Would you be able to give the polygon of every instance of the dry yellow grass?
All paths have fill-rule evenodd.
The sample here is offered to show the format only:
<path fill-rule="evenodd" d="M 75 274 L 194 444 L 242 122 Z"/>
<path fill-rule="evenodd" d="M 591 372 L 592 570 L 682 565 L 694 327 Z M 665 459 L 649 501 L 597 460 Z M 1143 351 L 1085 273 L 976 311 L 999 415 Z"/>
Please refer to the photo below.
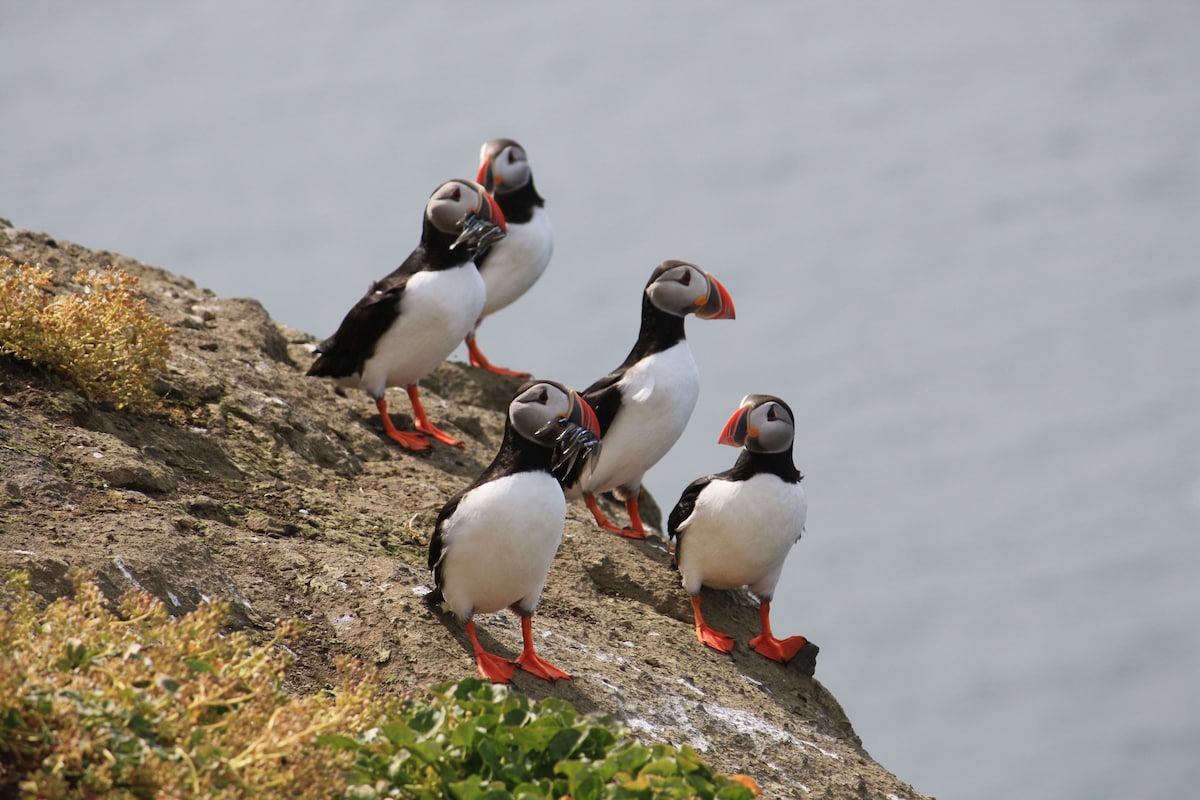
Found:
<path fill-rule="evenodd" d="M 171 328 L 148 311 L 136 278 L 118 269 L 80 271 L 74 276 L 75 292 L 52 294 L 52 273 L 26 264 L 16 265 L 10 258 L 0 256 L 0 353 L 55 371 L 70 380 L 88 400 L 121 408 L 151 405 L 156 400 L 152 390 L 152 373 L 165 369 Z"/>
<path fill-rule="evenodd" d="M 108 610 L 99 589 L 82 576 L 76 576 L 76 594 L 39 609 L 23 575 L 0 579 L 0 795 L 16 788 L 22 796 L 45 798 L 116 797 L 331 797 L 344 790 L 343 772 L 355 756 L 320 745 L 322 734 L 357 735 L 381 721 L 387 704 L 347 666 L 342 684 L 332 691 L 307 696 L 291 696 L 282 688 L 288 657 L 279 643 L 294 632 L 292 623 L 280 624 L 272 641 L 256 646 L 244 633 L 223 634 L 224 608 L 217 603 L 180 618 L 170 617 L 161 603 L 144 592 L 125 595 L 116 614 Z"/>

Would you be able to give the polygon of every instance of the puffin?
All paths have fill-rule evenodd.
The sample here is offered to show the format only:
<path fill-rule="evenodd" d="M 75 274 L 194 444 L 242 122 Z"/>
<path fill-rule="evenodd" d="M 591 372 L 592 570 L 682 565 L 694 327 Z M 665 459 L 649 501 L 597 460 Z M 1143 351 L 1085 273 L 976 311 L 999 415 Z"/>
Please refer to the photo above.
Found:
<path fill-rule="evenodd" d="M 334 334 L 316 347 L 317 357 L 306 373 L 311 376 L 334 378 L 341 387 L 361 387 L 376 403 L 386 435 L 408 451 L 424 451 L 430 448 L 429 436 L 449 446 L 463 447 L 463 443 L 432 424 L 419 399 L 418 382 L 451 354 L 476 322 L 485 302 L 486 288 L 473 259 L 505 235 L 505 219 L 496 201 L 479 183 L 463 179 L 447 180 L 434 191 L 426 205 L 420 243 L 395 271 L 373 284 L 347 314 Z M 415 432 L 397 430 L 388 414 L 385 393 L 388 386 L 405 386 L 413 409 Z"/>
<path fill-rule="evenodd" d="M 733 319 L 736 313 L 729 292 L 717 279 L 694 264 L 679 260 L 666 260 L 654 269 L 643 291 L 640 330 L 634 346 L 620 366 L 586 388 L 581 394 L 597 414 L 603 446 L 587 473 L 567 486 L 568 497 L 582 497 L 599 527 L 631 539 L 646 539 L 646 532 L 640 517 L 638 499 L 643 475 L 667 453 L 681 435 L 699 398 L 699 373 L 683 327 L 688 313 L 703 319 Z M 596 494 L 612 491 L 625 503 L 631 526 L 624 529 L 609 521 L 597 505 Z"/>
<path fill-rule="evenodd" d="M 675 542 L 673 561 L 691 598 L 697 637 L 702 644 L 726 654 L 733 650 L 734 639 L 707 626 L 701 612 L 700 590 L 703 585 L 719 590 L 745 586 L 760 602 L 761 633 L 749 641 L 750 648 L 765 657 L 786 664 L 806 645 L 806 637 L 794 636 L 781 640 L 772 635 L 769 607 L 787 555 L 804 531 L 808 506 L 801 482 L 803 476 L 793 463 L 794 413 L 780 397 L 764 394 L 747 395 L 722 429 L 718 443 L 743 448 L 732 469 L 698 479 L 687 486 L 667 519 L 669 535 Z"/>
<path fill-rule="evenodd" d="M 526 379 L 530 374 L 491 364 L 477 344 L 477 330 L 484 318 L 508 306 L 529 290 L 545 271 L 553 252 L 553 229 L 544 207 L 545 201 L 537 191 L 525 149 L 515 139 L 499 138 L 484 143 L 481 148 L 477 181 L 492 193 L 504 215 L 507 227 L 506 237 L 478 256 L 476 262 L 486 287 L 486 302 L 466 340 L 470 365 L 498 374 Z"/>
<path fill-rule="evenodd" d="M 434 575 L 435 589 L 426 597 L 432 606 L 445 604 L 464 626 L 473 647 L 479 673 L 494 683 L 510 683 L 516 667 L 544 680 L 570 679 L 570 675 L 535 654 L 531 621 L 564 530 L 566 502 L 559 479 L 553 471 L 562 454 L 561 441 L 576 449 L 596 442 L 599 432 L 594 411 L 576 392 L 557 382 L 545 380 L 523 384 L 509 405 L 502 441 L 492 462 L 471 485 L 450 499 L 438 514 L 431 539 L 428 563 Z M 484 650 L 478 640 L 473 615 L 500 611 L 507 607 L 521 618 L 524 650 L 513 662 Z"/>

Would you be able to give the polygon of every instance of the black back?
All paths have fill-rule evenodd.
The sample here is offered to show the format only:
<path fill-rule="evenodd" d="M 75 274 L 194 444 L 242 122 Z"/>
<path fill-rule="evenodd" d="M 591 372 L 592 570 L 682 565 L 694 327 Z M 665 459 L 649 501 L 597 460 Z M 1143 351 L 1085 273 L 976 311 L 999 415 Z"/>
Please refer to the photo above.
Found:
<path fill-rule="evenodd" d="M 399 267 L 370 286 L 366 293 L 345 316 L 336 332 L 317 347 L 318 357 L 307 371 L 306 375 L 339 378 L 361 373 L 364 362 L 374 355 L 377 342 L 399 317 L 402 297 L 409 278 L 420 271 L 437 271 L 459 266 L 473 260 L 474 248 L 464 247 L 451 250 L 450 246 L 458 235 L 440 232 L 426 216 L 424 220 L 421 242 Z"/>
<path fill-rule="evenodd" d="M 544 207 L 545 201 L 536 190 L 533 179 L 531 174 L 529 182 L 515 191 L 492 195 L 503 213 L 507 224 L 524 224 L 530 221 L 536 208 Z"/>

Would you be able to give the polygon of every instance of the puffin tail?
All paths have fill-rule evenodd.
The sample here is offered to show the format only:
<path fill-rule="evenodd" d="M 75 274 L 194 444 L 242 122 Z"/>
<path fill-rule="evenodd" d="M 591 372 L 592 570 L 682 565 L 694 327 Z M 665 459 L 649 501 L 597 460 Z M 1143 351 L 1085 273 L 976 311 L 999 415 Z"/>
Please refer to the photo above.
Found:
<path fill-rule="evenodd" d="M 307 371 L 306 376 L 338 378 L 348 377 L 356 373 L 360 367 L 356 360 L 339 351 L 332 339 L 322 342 L 316 349 L 317 357 Z"/>

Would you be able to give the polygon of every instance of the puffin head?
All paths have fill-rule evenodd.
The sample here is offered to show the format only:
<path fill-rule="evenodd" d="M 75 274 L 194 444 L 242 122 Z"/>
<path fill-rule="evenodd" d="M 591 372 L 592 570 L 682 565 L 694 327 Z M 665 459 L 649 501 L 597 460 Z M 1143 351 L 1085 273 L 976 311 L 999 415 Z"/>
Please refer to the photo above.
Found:
<path fill-rule="evenodd" d="M 718 443 L 738 447 L 744 447 L 748 452 L 765 453 L 786 452 L 792 445 L 795 431 L 794 416 L 789 406 L 781 399 L 772 395 L 754 394 L 744 397 L 739 408 L 727 421 L 718 439 Z"/>
<path fill-rule="evenodd" d="M 553 381 L 544 380 L 523 385 L 509 405 L 509 417 L 515 431 L 523 437 L 548 447 L 553 447 L 564 430 L 579 428 L 585 430 L 598 439 L 600 435 L 598 420 L 592 408 L 577 392 Z"/>
<path fill-rule="evenodd" d="M 480 165 L 476 179 L 488 191 L 494 194 L 506 194 L 522 188 L 532 180 L 532 173 L 524 148 L 515 140 L 504 138 L 489 140 L 481 146 Z"/>
<path fill-rule="evenodd" d="M 677 260 L 668 260 L 659 265 L 652 275 L 645 289 L 645 294 L 653 305 L 662 311 L 680 316 L 692 313 L 703 319 L 735 319 L 735 311 L 732 299 L 725 287 L 711 275 L 693 264 Z"/>
<path fill-rule="evenodd" d="M 481 185 L 473 181 L 462 179 L 452 179 L 440 185 L 429 198 L 425 213 L 426 219 L 435 229 L 444 234 L 458 237 L 448 246 L 452 250 L 460 247 L 471 248 L 481 254 L 490 244 L 504 237 L 507 229 L 503 214 L 493 198 Z"/>

